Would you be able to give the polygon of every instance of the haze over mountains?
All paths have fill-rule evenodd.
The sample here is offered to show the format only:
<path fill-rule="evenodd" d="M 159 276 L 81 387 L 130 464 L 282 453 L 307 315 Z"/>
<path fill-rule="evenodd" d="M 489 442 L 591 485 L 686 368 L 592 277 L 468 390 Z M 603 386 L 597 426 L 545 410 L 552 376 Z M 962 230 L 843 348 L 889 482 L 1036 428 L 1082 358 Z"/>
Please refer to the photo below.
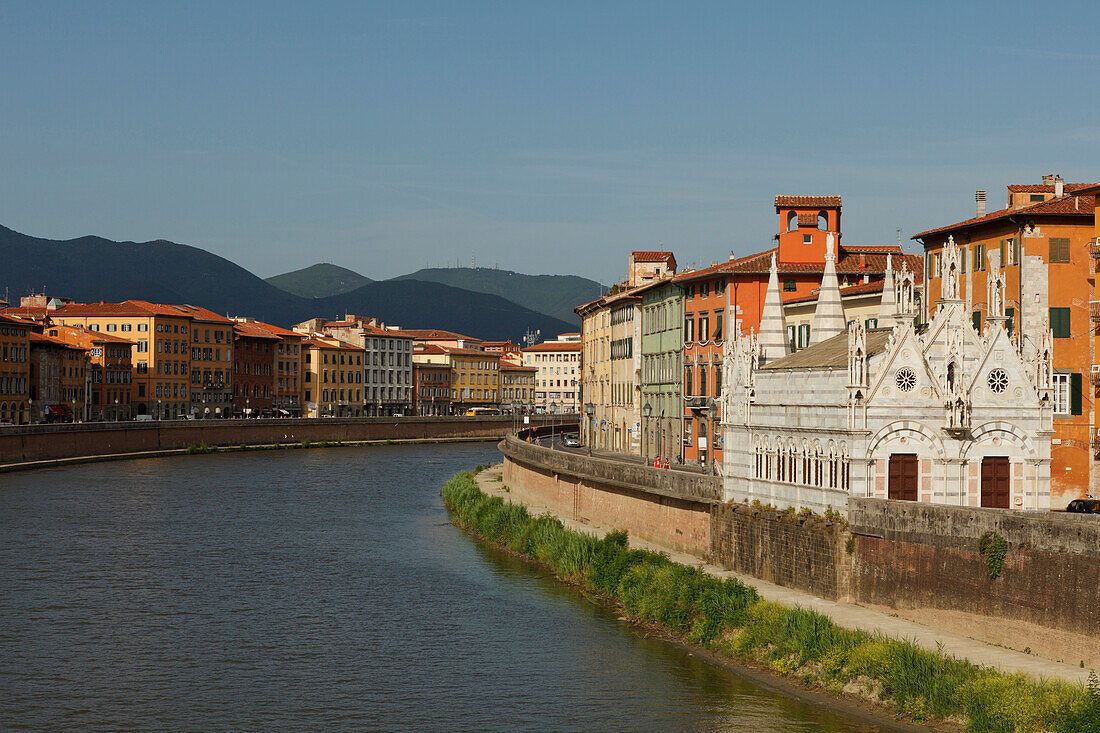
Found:
<path fill-rule="evenodd" d="M 392 279 L 440 283 L 465 290 L 499 296 L 541 313 L 547 314 L 568 322 L 576 322 L 577 318 L 573 310 L 578 305 L 598 298 L 606 289 L 598 282 L 577 276 L 567 275 L 531 275 L 491 268 L 463 268 L 427 268 Z M 267 282 L 299 296 L 317 298 L 348 292 L 372 280 L 356 272 L 335 265 L 320 263 L 307 268 L 267 278 Z"/>
<path fill-rule="evenodd" d="M 465 290 L 437 282 L 371 281 L 349 291 L 318 298 L 306 298 L 280 289 L 230 261 L 199 248 L 161 240 L 141 243 L 117 242 L 94 236 L 61 241 L 32 237 L 0 226 L 0 296 L 17 304 L 20 296 L 37 291 L 85 302 L 120 301 L 128 298 L 201 305 L 226 315 L 247 315 L 285 327 L 315 316 L 336 318 L 348 313 L 379 317 L 386 322 L 410 328 L 440 328 L 486 339 L 511 339 L 518 342 L 528 329 L 539 329 L 545 335 L 577 330 L 576 319 L 568 322 L 533 310 L 496 295 Z"/>

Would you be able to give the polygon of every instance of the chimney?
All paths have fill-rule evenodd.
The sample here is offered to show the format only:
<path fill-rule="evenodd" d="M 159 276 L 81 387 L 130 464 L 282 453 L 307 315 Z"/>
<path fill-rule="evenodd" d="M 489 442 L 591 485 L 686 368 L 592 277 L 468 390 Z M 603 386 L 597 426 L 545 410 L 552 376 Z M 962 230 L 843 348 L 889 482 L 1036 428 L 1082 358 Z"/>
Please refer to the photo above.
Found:
<path fill-rule="evenodd" d="M 1049 174 L 1042 177 L 1042 181 L 1043 185 L 1053 185 L 1055 177 L 1053 174 Z"/>
<path fill-rule="evenodd" d="M 1056 175 L 1054 179 L 1054 194 L 1056 198 L 1060 197 L 1064 195 L 1064 181 L 1060 175 Z"/>
<path fill-rule="evenodd" d="M 982 217 L 986 215 L 986 207 L 987 191 L 983 190 L 979 190 L 975 192 L 976 213 L 976 217 Z"/>

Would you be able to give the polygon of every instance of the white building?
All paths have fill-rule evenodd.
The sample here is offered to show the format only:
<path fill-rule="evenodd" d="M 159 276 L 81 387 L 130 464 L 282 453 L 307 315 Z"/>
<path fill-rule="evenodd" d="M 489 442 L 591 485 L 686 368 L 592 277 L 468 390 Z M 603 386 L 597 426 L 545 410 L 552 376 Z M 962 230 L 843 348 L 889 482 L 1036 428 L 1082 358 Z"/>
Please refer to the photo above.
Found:
<path fill-rule="evenodd" d="M 894 277 L 895 316 L 879 319 L 879 328 L 867 329 L 861 319 L 847 326 L 830 308 L 839 308 L 836 277 L 827 265 L 814 322 L 815 344 L 787 356 L 782 309 L 765 305 L 760 336 L 753 334 L 727 341 L 725 361 L 725 498 L 800 508 L 846 510 L 848 496 L 884 498 L 966 506 L 1042 510 L 1050 508 L 1051 366 L 1052 343 L 1049 327 L 1042 323 L 1024 343 L 1038 344 L 1023 351 L 1004 329 L 1004 279 L 993 256 L 988 279 L 990 311 L 984 335 L 974 329 L 971 313 L 958 294 L 959 252 L 953 241 L 943 251 L 944 296 L 930 323 L 915 326 L 914 277 L 904 268 Z M 778 282 L 774 272 L 768 287 L 778 295 Z M 770 291 L 765 302 L 779 302 Z"/>
<path fill-rule="evenodd" d="M 580 389 L 582 344 L 578 334 L 562 334 L 557 340 L 544 342 L 522 349 L 523 366 L 536 368 L 533 403 L 536 410 L 559 413 L 580 413 L 579 397 Z"/>

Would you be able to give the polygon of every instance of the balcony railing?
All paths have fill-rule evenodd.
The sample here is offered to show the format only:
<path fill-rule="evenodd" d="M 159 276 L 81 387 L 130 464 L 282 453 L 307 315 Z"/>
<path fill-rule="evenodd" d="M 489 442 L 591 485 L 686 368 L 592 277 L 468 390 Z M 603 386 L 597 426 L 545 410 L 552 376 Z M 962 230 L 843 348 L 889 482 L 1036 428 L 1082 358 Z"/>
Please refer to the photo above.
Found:
<path fill-rule="evenodd" d="M 1089 250 L 1090 254 L 1093 258 L 1100 259 L 1100 237 L 1097 237 L 1089 241 Z"/>
<path fill-rule="evenodd" d="M 1090 301 L 1089 305 L 1090 319 L 1094 322 L 1100 322 L 1100 301 Z"/>
<path fill-rule="evenodd" d="M 1100 364 L 1094 364 L 1091 371 L 1090 379 L 1092 384 L 1096 386 L 1100 386 Z"/>

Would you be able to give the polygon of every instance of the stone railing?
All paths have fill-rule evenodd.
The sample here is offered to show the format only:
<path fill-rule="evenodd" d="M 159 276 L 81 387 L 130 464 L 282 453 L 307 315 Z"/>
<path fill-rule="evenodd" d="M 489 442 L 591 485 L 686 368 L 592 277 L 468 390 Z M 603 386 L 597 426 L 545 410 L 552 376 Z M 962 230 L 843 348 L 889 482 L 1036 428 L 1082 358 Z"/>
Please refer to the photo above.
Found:
<path fill-rule="evenodd" d="M 507 459 L 550 472 L 572 476 L 592 483 L 684 500 L 709 504 L 720 503 L 722 499 L 722 478 L 689 472 L 660 469 L 638 463 L 553 449 L 523 441 L 510 434 L 500 445 L 500 449 Z"/>

